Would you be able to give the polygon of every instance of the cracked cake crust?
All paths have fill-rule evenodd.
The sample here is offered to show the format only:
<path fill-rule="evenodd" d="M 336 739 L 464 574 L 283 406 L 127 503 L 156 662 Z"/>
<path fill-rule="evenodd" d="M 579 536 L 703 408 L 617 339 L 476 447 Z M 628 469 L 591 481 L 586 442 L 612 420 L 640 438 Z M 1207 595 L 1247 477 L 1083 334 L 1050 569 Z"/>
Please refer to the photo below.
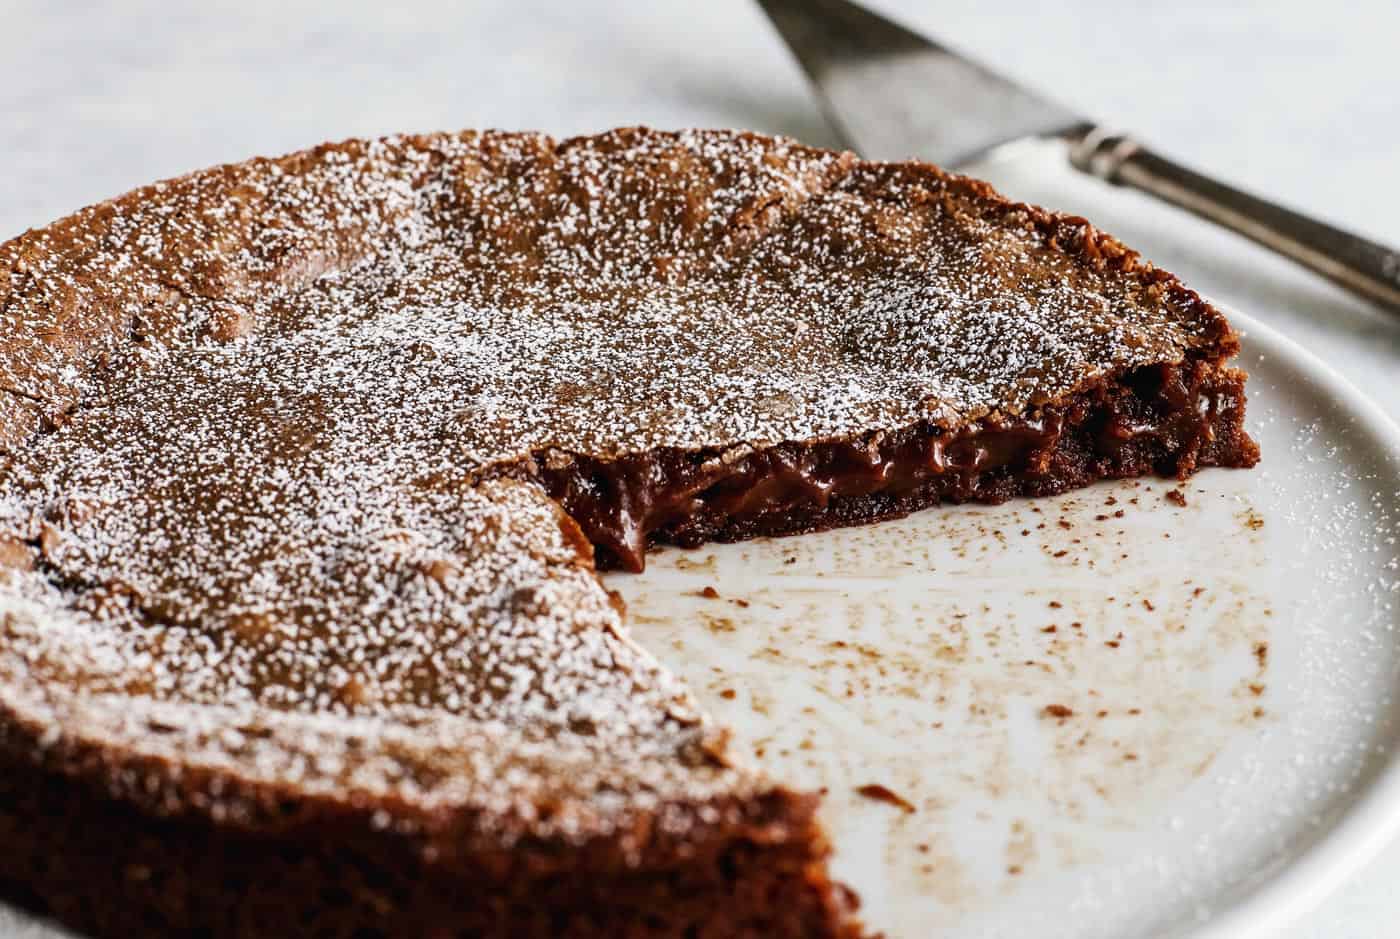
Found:
<path fill-rule="evenodd" d="M 593 573 L 594 561 L 639 569 L 648 544 L 752 537 L 876 520 L 936 502 L 1058 492 L 1100 477 L 1253 464 L 1234 332 L 1209 303 L 1084 221 L 1005 201 L 987 185 L 919 164 L 876 164 L 751 133 L 626 129 L 559 142 L 534 134 L 471 133 L 354 141 L 206 171 L 145 188 L 0 245 L 0 486 L 0 830 L 16 848 L 0 864 L 0 885 L 82 927 L 108 934 L 155 932 L 496 935 L 856 935 L 853 896 L 827 880 L 815 796 L 789 790 L 739 761 L 684 687 L 626 636 L 621 612 Z"/>

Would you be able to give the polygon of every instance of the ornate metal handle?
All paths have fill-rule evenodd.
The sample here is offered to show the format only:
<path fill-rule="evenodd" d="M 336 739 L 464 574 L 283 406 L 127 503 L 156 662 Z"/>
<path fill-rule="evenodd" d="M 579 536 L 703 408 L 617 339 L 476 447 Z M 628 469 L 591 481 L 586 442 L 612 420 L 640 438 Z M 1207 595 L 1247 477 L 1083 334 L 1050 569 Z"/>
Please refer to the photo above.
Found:
<path fill-rule="evenodd" d="M 1127 136 L 1094 127 L 1071 145 L 1071 163 L 1078 169 L 1113 183 L 1131 186 L 1219 224 L 1257 242 L 1326 277 L 1393 314 L 1400 315 L 1400 252 L 1341 230 L 1219 182 L 1155 154 Z"/>

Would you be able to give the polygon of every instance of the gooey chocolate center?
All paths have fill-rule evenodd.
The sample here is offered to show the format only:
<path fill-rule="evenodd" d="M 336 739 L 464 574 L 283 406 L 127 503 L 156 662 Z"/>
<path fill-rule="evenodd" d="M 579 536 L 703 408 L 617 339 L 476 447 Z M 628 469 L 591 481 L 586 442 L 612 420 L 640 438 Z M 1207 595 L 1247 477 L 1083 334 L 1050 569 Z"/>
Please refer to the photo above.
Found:
<path fill-rule="evenodd" d="M 545 485 L 596 546 L 599 567 L 642 571 L 647 547 L 661 542 L 693 547 L 710 540 L 735 540 L 757 534 L 797 533 L 861 520 L 859 511 L 842 511 L 863 499 L 880 498 L 883 517 L 914 506 L 914 502 L 1001 502 L 1017 494 L 1048 494 L 1070 488 L 1069 474 L 1091 462 L 1098 475 L 1114 476 L 1130 450 L 1139 464 L 1145 455 L 1159 472 L 1175 472 L 1178 456 L 1207 435 L 1221 403 L 1217 391 L 1203 387 L 1201 366 L 1187 362 L 1146 367 L 1082 392 L 1063 405 L 1041 407 L 1012 418 L 989 417 L 949 431 L 931 422 L 859 438 L 781 444 L 728 457 L 715 453 L 663 450 L 606 461 L 581 457 L 542 472 Z"/>

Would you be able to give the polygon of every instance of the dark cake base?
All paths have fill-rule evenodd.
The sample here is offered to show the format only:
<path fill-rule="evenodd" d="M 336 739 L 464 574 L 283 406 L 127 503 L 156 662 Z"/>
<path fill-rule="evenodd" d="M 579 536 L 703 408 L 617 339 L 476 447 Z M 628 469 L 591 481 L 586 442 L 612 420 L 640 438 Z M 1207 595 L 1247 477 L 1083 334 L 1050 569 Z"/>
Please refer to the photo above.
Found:
<path fill-rule="evenodd" d="M 827 844 L 814 819 L 816 797 L 780 790 L 742 807 L 743 820 L 709 842 L 685 846 L 656 844 L 643 872 L 628 871 L 604 843 L 566 851 L 557 846 L 523 844 L 511 853 L 455 863 L 430 863 L 410 837 L 365 830 L 353 815 L 291 818 L 282 831 L 240 831 L 196 818 L 157 818 L 62 775 L 14 765 L 0 753 L 0 898 L 92 935 L 350 939 L 552 939 L 583 937 L 642 939 L 857 939 L 854 895 L 825 877 Z"/>

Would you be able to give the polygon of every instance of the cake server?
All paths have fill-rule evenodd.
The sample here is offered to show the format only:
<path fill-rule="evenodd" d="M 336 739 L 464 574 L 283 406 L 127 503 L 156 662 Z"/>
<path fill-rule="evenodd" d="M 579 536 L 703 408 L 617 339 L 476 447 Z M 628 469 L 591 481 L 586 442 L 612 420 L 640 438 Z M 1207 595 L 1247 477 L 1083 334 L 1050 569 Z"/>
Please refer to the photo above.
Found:
<path fill-rule="evenodd" d="M 1391 313 L 1400 315 L 1400 251 L 1342 230 L 1194 171 L 1153 151 L 1130 136 L 1093 121 L 935 42 L 847 0 L 758 0 L 817 89 L 829 119 L 846 144 L 871 159 L 890 160 L 918 157 L 955 169 L 1004 144 L 1030 137 L 1064 138 L 1072 166 L 1108 182 L 1141 190 L 1247 237 L 1324 276 Z"/>

